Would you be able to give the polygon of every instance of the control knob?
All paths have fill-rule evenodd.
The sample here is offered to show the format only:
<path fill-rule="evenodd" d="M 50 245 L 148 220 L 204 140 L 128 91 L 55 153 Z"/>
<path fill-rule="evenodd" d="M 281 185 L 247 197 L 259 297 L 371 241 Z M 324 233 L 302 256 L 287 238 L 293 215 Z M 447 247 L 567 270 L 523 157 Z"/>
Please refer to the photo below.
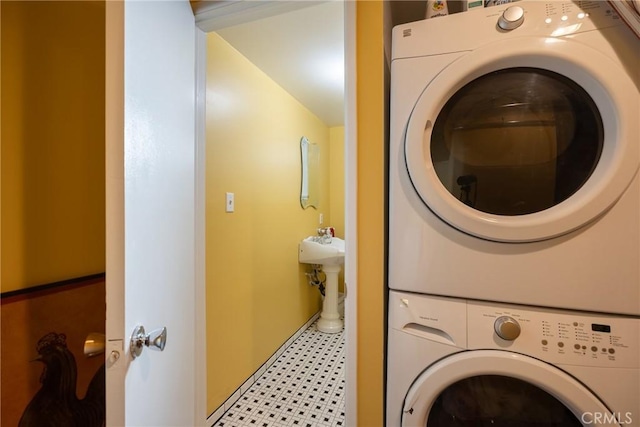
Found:
<path fill-rule="evenodd" d="M 519 323 L 513 318 L 509 316 L 501 316 L 495 320 L 494 329 L 497 335 L 501 338 L 505 340 L 512 341 L 516 339 L 520 335 L 521 329 Z"/>
<path fill-rule="evenodd" d="M 510 6 L 503 12 L 498 21 L 498 25 L 501 29 L 509 31 L 518 28 L 524 21 L 524 9 L 519 6 Z"/>

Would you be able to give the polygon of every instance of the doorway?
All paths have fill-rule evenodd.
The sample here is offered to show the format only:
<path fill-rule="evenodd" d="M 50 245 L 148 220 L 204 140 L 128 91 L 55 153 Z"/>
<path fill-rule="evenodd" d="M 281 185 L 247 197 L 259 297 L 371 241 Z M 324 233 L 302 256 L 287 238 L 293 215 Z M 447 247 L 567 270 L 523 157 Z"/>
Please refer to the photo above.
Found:
<path fill-rule="evenodd" d="M 256 371 L 320 309 L 321 298 L 317 289 L 309 286 L 305 266 L 297 264 L 297 243 L 321 226 L 333 226 L 338 237 L 344 237 L 344 75 L 316 76 L 301 79 L 304 87 L 318 86 L 322 79 L 337 79 L 339 87 L 338 105 L 330 106 L 328 115 L 318 111 L 318 95 L 305 98 L 288 80 L 279 80 L 278 72 L 298 76 L 307 65 L 313 71 L 344 70 L 343 2 L 330 2 L 281 13 L 245 24 L 222 28 L 207 35 L 206 170 L 207 241 L 206 245 L 207 285 L 208 396 L 207 413 L 215 412 L 243 388 Z M 302 136 L 321 147 L 321 192 L 318 207 L 303 209 L 300 203 L 301 157 L 299 143 Z M 321 28 L 310 28 L 311 23 L 322 26 L 322 14 L 340 26 L 337 55 L 339 60 L 337 67 L 328 55 L 301 41 L 304 31 L 326 41 L 331 37 L 321 35 Z M 276 48 L 272 54 L 262 55 L 267 48 L 255 42 L 274 34 L 274 28 L 282 29 L 270 43 Z M 303 46 L 311 58 L 293 59 L 291 51 Z"/>

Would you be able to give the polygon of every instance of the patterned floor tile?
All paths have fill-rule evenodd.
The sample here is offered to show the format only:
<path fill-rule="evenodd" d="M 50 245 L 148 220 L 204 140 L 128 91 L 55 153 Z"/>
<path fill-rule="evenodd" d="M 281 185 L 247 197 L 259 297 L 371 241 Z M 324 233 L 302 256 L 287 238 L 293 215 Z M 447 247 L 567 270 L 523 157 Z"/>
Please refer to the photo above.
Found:
<path fill-rule="evenodd" d="M 344 372 L 344 331 L 336 334 L 326 334 L 318 331 L 315 322 L 300 335 L 238 401 L 233 407 L 226 412 L 214 426 L 219 427 L 286 427 L 290 426 L 299 427 L 336 427 L 345 425 L 344 400 L 345 377 Z"/>

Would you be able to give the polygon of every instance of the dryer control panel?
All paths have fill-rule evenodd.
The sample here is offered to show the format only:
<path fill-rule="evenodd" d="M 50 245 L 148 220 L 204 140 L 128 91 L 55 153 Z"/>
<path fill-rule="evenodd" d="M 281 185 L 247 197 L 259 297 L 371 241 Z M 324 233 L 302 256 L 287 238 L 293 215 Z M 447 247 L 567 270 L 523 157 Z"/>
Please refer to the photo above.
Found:
<path fill-rule="evenodd" d="M 503 349 L 529 355 L 553 363 L 570 365 L 627 368 L 638 368 L 640 364 L 640 319 L 630 317 L 567 311 L 493 303 L 467 302 L 468 349 Z"/>
<path fill-rule="evenodd" d="M 510 34 L 521 36 L 548 37 L 563 37 L 601 29 L 626 26 L 614 8 L 605 1 L 596 0 L 570 1 L 522 1 L 484 8 L 475 8 L 466 12 L 408 23 L 395 26 L 393 30 L 393 44 L 392 51 L 393 59 L 406 58 L 428 55 L 436 55 L 475 49 L 480 46 L 489 45 L 504 39 Z M 448 36 L 439 38 L 437 43 L 429 43 L 433 34 L 444 34 Z M 465 28 L 469 31 L 452 31 L 451 28 Z M 623 32 L 628 32 L 634 37 L 630 30 L 623 28 Z"/>

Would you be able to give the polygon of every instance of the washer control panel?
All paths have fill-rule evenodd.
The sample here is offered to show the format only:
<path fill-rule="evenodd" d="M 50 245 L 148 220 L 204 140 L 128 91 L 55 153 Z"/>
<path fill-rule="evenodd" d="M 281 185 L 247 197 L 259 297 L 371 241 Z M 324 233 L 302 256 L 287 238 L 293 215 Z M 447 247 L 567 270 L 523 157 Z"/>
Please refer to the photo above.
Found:
<path fill-rule="evenodd" d="M 509 305 L 505 305 L 494 303 L 490 304 L 468 301 L 467 309 L 468 349 L 503 349 L 523 353 L 549 362 L 585 366 L 632 368 L 640 368 L 640 319 L 629 317 Z"/>
<path fill-rule="evenodd" d="M 519 323 L 513 317 L 509 316 L 500 316 L 495 320 L 494 325 L 494 329 L 497 335 L 501 338 L 505 340 L 512 341 L 516 339 L 520 335 L 521 329 Z"/>

